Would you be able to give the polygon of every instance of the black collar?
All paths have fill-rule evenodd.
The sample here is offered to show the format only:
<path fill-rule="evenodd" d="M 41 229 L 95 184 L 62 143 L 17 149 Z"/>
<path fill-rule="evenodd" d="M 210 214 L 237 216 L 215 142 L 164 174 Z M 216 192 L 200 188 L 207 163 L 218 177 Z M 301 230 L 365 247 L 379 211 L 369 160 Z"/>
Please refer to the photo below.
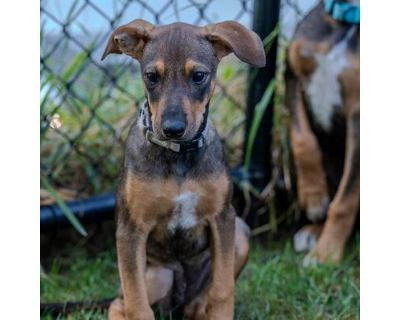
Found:
<path fill-rule="evenodd" d="M 203 147 L 205 144 L 205 139 L 204 132 L 206 128 L 207 121 L 208 115 L 209 103 L 207 104 L 206 109 L 203 115 L 203 120 L 198 132 L 194 138 L 188 141 L 172 140 L 161 140 L 156 137 L 153 131 L 151 120 L 151 114 L 149 106 L 147 101 L 146 101 L 140 112 L 143 118 L 144 134 L 147 140 L 152 143 L 164 148 L 172 151 L 176 153 L 184 153 L 196 151 Z"/>

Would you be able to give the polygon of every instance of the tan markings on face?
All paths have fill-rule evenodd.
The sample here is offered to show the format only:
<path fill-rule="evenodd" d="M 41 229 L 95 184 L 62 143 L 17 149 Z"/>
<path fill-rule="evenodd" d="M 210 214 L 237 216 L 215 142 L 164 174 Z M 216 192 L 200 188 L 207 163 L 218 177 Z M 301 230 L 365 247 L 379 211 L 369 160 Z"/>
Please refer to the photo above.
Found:
<path fill-rule="evenodd" d="M 201 124 L 203 120 L 203 115 L 205 111 L 206 104 L 208 100 L 207 98 L 200 102 L 197 101 L 191 102 L 185 95 L 182 99 L 183 103 L 183 107 L 187 115 L 188 127 L 191 132 L 191 135 L 195 135 Z"/>
<path fill-rule="evenodd" d="M 229 190 L 229 180 L 225 173 L 219 175 L 215 177 L 209 177 L 193 180 L 187 180 L 180 184 L 173 178 L 151 180 L 135 176 L 131 173 L 128 174 L 125 186 L 125 191 L 128 207 L 132 215 L 131 218 L 134 222 L 140 224 L 157 219 L 161 217 L 168 217 L 173 211 L 176 204 L 173 200 L 181 195 L 189 192 L 197 195 L 198 199 L 196 207 L 196 215 L 200 220 L 211 215 L 218 215 L 223 209 Z"/>
<path fill-rule="evenodd" d="M 195 61 L 191 59 L 187 59 L 184 66 L 184 71 L 186 76 L 190 76 L 193 71 L 195 70 L 199 70 L 206 71 L 207 69 L 203 64 L 196 62 Z"/>
<path fill-rule="evenodd" d="M 186 76 L 189 76 L 194 68 L 196 64 L 192 59 L 187 59 L 184 66 L 184 71 Z"/>
<path fill-rule="evenodd" d="M 163 60 L 160 59 L 155 62 L 154 67 L 157 73 L 160 77 L 163 77 L 165 74 L 165 64 Z"/>
<path fill-rule="evenodd" d="M 161 118 L 164 111 L 166 107 L 166 97 L 162 96 L 159 101 L 149 102 L 149 105 L 151 113 L 151 121 L 154 129 L 157 131 L 161 130 Z"/>

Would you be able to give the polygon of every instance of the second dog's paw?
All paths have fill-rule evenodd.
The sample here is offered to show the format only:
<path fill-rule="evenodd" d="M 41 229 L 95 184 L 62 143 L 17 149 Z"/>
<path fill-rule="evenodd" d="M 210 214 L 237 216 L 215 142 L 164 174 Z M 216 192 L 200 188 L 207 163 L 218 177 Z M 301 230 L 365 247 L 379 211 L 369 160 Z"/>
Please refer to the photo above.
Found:
<path fill-rule="evenodd" d="M 326 239 L 321 239 L 317 243 L 317 244 L 305 257 L 303 261 L 303 266 L 307 267 L 309 266 L 313 266 L 319 263 L 328 264 L 334 264 L 338 263 L 341 259 L 343 252 L 343 246 L 333 239 L 330 241 L 326 242 Z"/>
<path fill-rule="evenodd" d="M 311 267 L 315 266 L 320 262 L 318 259 L 317 255 L 314 250 L 312 250 L 304 257 L 303 262 L 303 267 Z"/>
<path fill-rule="evenodd" d="M 293 239 L 294 249 L 297 252 L 307 252 L 313 249 L 317 243 L 318 235 L 314 233 L 312 229 L 307 227 L 305 227 L 301 229 L 295 234 Z"/>
<path fill-rule="evenodd" d="M 324 195 L 326 196 L 318 197 L 313 198 L 315 199 L 310 199 L 307 203 L 306 212 L 308 219 L 315 223 L 323 221 L 325 219 L 328 209 L 330 201 L 328 196 Z"/>

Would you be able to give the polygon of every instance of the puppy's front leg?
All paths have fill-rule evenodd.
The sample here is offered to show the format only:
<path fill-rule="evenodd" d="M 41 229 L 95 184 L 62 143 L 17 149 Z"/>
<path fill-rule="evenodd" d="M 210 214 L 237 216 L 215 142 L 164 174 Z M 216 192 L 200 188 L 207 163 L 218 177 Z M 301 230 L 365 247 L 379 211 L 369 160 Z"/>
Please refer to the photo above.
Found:
<path fill-rule="evenodd" d="M 214 217 L 210 220 L 211 238 L 212 270 L 212 282 L 209 291 L 208 318 L 212 320 L 233 319 L 234 313 L 234 264 L 235 246 L 234 242 L 235 230 L 235 213 L 234 208 L 230 207 L 225 209 L 222 213 Z"/>
<path fill-rule="evenodd" d="M 150 307 L 147 295 L 145 281 L 146 257 L 146 243 L 148 234 L 150 230 L 147 228 L 140 228 L 130 224 L 128 225 L 120 225 L 117 229 L 117 244 L 118 264 L 120 275 L 123 295 L 125 315 L 125 320 L 153 320 L 155 315 Z"/>

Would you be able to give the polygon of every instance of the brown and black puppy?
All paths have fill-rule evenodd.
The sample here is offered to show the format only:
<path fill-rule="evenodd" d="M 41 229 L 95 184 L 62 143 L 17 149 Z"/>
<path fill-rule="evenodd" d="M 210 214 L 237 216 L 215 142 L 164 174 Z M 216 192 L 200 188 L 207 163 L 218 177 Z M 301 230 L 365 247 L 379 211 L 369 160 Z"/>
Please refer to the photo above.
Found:
<path fill-rule="evenodd" d="M 288 60 L 286 76 L 287 104 L 291 113 L 291 142 L 297 173 L 297 185 L 300 204 L 305 210 L 309 219 L 316 223 L 326 218 L 324 225 L 306 226 L 295 235 L 295 248 L 299 251 L 311 250 L 305 260 L 306 264 L 312 262 L 336 262 L 341 259 L 345 245 L 355 223 L 359 206 L 359 152 L 360 140 L 359 136 L 360 122 L 359 71 L 360 73 L 359 44 L 360 25 L 336 21 L 324 9 L 322 0 L 304 19 L 299 25 L 294 37 L 288 48 Z"/>
<path fill-rule="evenodd" d="M 243 61 L 256 66 L 262 66 L 266 63 L 262 42 L 256 34 L 235 22 L 231 21 L 200 27 L 179 23 L 157 27 L 143 20 L 136 20 L 115 30 L 111 36 L 103 57 L 111 53 L 125 53 L 139 61 L 146 92 L 147 101 L 130 131 L 126 145 L 124 161 L 117 199 L 117 249 L 122 295 L 112 303 L 109 312 L 109 319 L 155 319 L 150 305 L 160 303 L 166 311 L 183 304 L 185 317 L 189 319 L 232 319 L 234 312 L 234 280 L 246 263 L 249 246 L 248 242 L 249 230 L 243 221 L 237 218 L 231 203 L 231 183 L 224 159 L 222 146 L 216 131 L 207 116 L 209 102 L 214 89 L 217 66 L 222 57 L 232 52 Z"/>

